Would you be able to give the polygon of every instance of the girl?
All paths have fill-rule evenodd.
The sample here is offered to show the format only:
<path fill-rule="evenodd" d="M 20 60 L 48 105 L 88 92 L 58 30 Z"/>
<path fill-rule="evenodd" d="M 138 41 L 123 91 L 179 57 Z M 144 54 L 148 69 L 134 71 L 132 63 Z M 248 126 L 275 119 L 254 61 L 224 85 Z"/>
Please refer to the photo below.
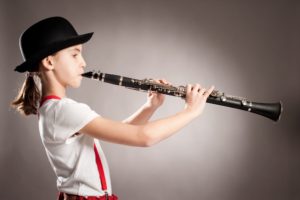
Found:
<path fill-rule="evenodd" d="M 149 147 L 169 137 L 182 128 L 202 113 L 208 96 L 212 93 L 213 87 L 209 89 L 201 88 L 199 84 L 187 85 L 186 103 L 183 110 L 167 118 L 149 122 L 150 118 L 156 110 L 164 101 L 164 95 L 150 92 L 146 103 L 132 116 L 122 122 L 115 121 L 101 117 L 86 104 L 77 102 L 65 96 L 67 87 L 79 88 L 86 64 L 82 54 L 82 44 L 86 42 L 91 38 L 93 33 L 78 35 L 70 22 L 61 17 L 51 17 L 38 22 L 27 29 L 20 37 L 20 49 L 25 61 L 14 69 L 19 72 L 27 72 L 27 77 L 18 95 L 12 104 L 17 110 L 26 115 L 38 114 L 39 129 L 41 138 L 51 165 L 57 177 L 57 186 L 60 193 L 59 200 L 82 199 L 118 199 L 112 192 L 109 171 L 105 156 L 97 139 L 116 143 L 134 146 Z M 169 84 L 163 80 L 159 80 L 160 83 Z M 41 83 L 39 87 L 36 83 L 37 79 Z"/>

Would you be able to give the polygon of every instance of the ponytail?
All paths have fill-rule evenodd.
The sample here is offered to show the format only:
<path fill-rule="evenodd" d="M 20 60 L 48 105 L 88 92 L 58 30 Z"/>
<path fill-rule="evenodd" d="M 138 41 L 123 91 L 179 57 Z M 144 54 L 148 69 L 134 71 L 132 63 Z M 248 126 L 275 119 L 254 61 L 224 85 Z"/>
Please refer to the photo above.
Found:
<path fill-rule="evenodd" d="M 35 115 L 38 113 L 38 109 L 39 103 L 41 97 L 41 93 L 39 88 L 36 83 L 34 77 L 32 77 L 36 75 L 29 73 L 26 78 L 18 94 L 14 100 L 12 101 L 11 106 L 13 107 L 22 114 L 27 116 L 31 114 Z"/>

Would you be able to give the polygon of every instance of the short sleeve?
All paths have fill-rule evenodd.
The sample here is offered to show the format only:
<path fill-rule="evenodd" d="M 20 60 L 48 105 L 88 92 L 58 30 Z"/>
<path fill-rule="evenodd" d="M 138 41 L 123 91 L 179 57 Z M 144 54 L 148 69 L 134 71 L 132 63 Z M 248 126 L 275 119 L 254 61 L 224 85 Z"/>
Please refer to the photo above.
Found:
<path fill-rule="evenodd" d="M 95 118 L 99 116 L 95 111 L 91 110 L 91 109 L 88 105 L 81 103 L 79 103 L 70 99 L 64 99 L 60 100 L 55 109 L 54 126 L 54 138 L 57 140 L 65 140 L 69 138 L 71 136 L 76 133 L 91 121 Z"/>

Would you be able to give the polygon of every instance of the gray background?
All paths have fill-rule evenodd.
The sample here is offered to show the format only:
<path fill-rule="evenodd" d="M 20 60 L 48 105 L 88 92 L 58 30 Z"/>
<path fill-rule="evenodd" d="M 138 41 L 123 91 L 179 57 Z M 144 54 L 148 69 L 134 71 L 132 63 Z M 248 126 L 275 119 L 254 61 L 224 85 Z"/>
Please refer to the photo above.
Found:
<path fill-rule="evenodd" d="M 0 85 L 1 94 L 0 179 L 0 199 L 55 199 L 57 194 L 55 176 L 49 164 L 39 136 L 36 116 L 22 117 L 9 107 L 9 103 L 14 97 L 24 79 L 24 75 L 13 72 L 13 67 L 22 62 L 18 44 L 18 37 L 23 30 L 36 21 L 49 16 L 60 15 L 69 19 L 80 33 L 96 32 L 91 41 L 85 45 L 84 55 L 89 66 L 87 69 L 99 69 L 107 73 L 113 73 L 136 78 L 165 78 L 175 85 L 199 82 L 206 86 L 214 84 L 216 88 L 229 94 L 247 97 L 258 102 L 275 102 L 281 100 L 284 104 L 284 113 L 280 122 L 276 123 L 257 115 L 210 104 L 206 106 L 204 114 L 195 120 L 173 137 L 150 148 L 140 148 L 102 143 L 110 166 L 114 193 L 125 199 L 163 200 L 169 199 L 238 200 L 293 200 L 300 199 L 300 175 L 299 100 L 300 4 L 297 0 L 261 1 L 150 1 L 133 0 L 123 1 L 112 0 L 66 1 L 19 1 L 9 0 L 0 2 L 0 54 L 1 62 Z M 124 89 L 116 86 L 85 80 L 79 90 L 69 90 L 68 95 L 78 101 L 85 102 L 104 117 L 122 121 L 146 101 L 146 94 Z M 185 103 L 176 97 L 167 97 L 165 104 L 155 115 L 153 120 L 179 112 Z"/>

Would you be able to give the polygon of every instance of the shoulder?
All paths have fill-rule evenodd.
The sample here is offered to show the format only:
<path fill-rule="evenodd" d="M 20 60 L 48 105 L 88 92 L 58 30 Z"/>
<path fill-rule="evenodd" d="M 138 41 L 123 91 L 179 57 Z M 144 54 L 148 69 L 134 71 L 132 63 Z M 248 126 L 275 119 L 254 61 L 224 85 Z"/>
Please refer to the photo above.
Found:
<path fill-rule="evenodd" d="M 87 104 L 78 102 L 72 99 L 68 98 L 64 98 L 60 99 L 51 99 L 46 102 L 40 107 L 39 111 L 41 115 L 43 115 L 47 113 L 47 115 L 51 114 L 51 113 L 57 117 L 58 116 L 78 117 L 81 115 L 85 115 L 89 113 L 95 113 Z"/>
<path fill-rule="evenodd" d="M 68 98 L 63 98 L 57 102 L 55 106 L 55 112 L 57 113 L 74 115 L 74 114 L 79 115 L 87 114 L 85 113 L 88 112 L 92 112 L 92 110 L 87 104 L 78 102 L 72 99 Z"/>
<path fill-rule="evenodd" d="M 84 107 L 88 107 L 88 105 L 83 103 L 81 103 L 69 98 L 62 98 L 62 99 L 56 102 L 56 109 L 70 109 L 74 107 L 74 108 L 84 106 Z"/>

